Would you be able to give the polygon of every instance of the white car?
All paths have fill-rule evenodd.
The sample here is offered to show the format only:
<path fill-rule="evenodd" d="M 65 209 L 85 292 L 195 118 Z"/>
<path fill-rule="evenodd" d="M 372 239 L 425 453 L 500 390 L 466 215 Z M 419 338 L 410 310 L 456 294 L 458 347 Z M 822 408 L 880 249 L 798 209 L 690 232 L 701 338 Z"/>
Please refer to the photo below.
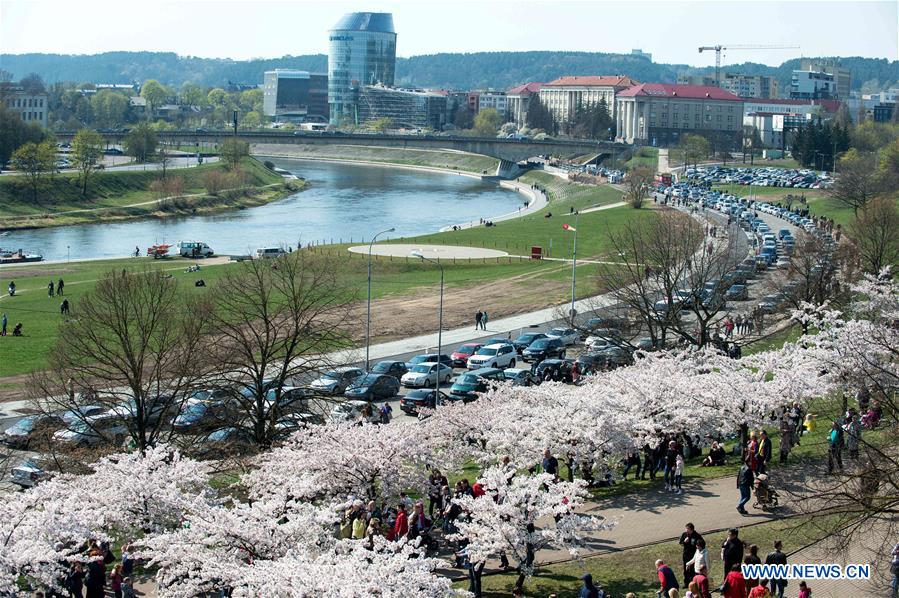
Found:
<path fill-rule="evenodd" d="M 568 328 L 558 327 L 559 328 L 554 328 L 547 332 L 547 336 L 560 338 L 566 346 L 575 344 L 579 339 L 579 335 L 578 331 L 572 328 Z"/>
<path fill-rule="evenodd" d="M 779 258 L 776 263 L 776 267 L 779 269 L 786 269 L 790 268 L 791 262 L 789 259 L 785 258 Z"/>
<path fill-rule="evenodd" d="M 594 336 L 590 336 L 586 339 L 585 344 L 587 349 L 592 352 L 600 351 L 613 346 L 619 346 L 614 340 L 604 337 Z"/>
<path fill-rule="evenodd" d="M 110 442 L 117 446 L 121 446 L 128 434 L 128 428 L 116 418 L 109 418 L 104 413 L 72 424 L 65 428 L 59 430 L 54 433 L 54 439 L 59 442 L 79 446 L 94 446 Z"/>
<path fill-rule="evenodd" d="M 467 365 L 467 369 L 472 370 L 488 367 L 503 369 L 515 366 L 517 353 L 513 345 L 496 343 L 481 348 L 475 354 L 468 358 Z"/>
<path fill-rule="evenodd" d="M 453 369 L 444 364 L 440 364 L 433 362 L 424 362 L 414 366 L 409 372 L 402 376 L 401 381 L 403 386 L 416 388 L 427 387 L 436 385 L 439 376 L 440 381 L 445 384 L 449 384 L 452 381 Z"/>

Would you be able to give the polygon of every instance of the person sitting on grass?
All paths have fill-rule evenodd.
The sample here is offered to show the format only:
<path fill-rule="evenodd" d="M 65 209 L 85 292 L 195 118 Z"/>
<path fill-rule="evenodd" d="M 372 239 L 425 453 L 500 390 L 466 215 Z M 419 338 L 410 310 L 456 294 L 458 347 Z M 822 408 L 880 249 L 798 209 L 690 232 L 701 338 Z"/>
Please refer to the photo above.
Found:
<path fill-rule="evenodd" d="M 22 327 L 23 329 L 23 325 L 21 322 L 17 323 L 13 329 L 13 336 L 18 337 L 19 337 L 23 336 Z"/>
<path fill-rule="evenodd" d="M 713 441 L 709 454 L 706 457 L 701 464 L 702 467 L 719 466 L 725 465 L 726 457 L 726 452 L 722 446 L 717 441 Z"/>

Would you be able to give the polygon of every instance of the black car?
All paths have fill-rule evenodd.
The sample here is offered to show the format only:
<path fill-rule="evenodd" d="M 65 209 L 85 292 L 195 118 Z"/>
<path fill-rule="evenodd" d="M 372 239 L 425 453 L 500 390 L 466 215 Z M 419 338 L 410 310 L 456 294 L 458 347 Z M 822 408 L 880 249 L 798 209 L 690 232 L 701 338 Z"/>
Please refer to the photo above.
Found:
<path fill-rule="evenodd" d="M 508 368 L 503 371 L 503 375 L 506 381 L 510 382 L 516 386 L 530 386 L 536 384 L 536 381 L 533 374 L 529 369 L 519 368 Z"/>
<path fill-rule="evenodd" d="M 623 347 L 608 347 L 597 354 L 603 359 L 602 369 L 613 369 L 619 367 L 633 364 L 633 357 L 631 351 Z"/>
<path fill-rule="evenodd" d="M 578 371 L 582 374 L 590 374 L 602 370 L 605 362 L 605 357 L 600 353 L 586 353 L 579 355 L 576 361 L 578 365 Z"/>
<path fill-rule="evenodd" d="M 547 338 L 547 335 L 543 333 L 529 332 L 521 335 L 512 341 L 513 344 L 518 354 L 520 354 L 535 341 L 543 338 Z"/>
<path fill-rule="evenodd" d="M 617 316 L 607 316 L 603 317 L 595 317 L 588 319 L 580 329 L 581 335 L 581 339 L 584 340 L 591 335 L 596 335 L 598 330 L 603 329 L 619 329 L 624 328 L 627 324 L 627 320 Z"/>
<path fill-rule="evenodd" d="M 399 379 L 406 373 L 409 371 L 404 361 L 380 361 L 372 368 L 370 373 L 375 374 L 382 374 L 392 376 Z"/>
<path fill-rule="evenodd" d="M 418 415 L 419 409 L 424 408 L 435 409 L 435 399 L 436 395 L 434 390 L 422 389 L 418 389 L 410 392 L 400 399 L 400 409 L 404 412 L 410 415 Z M 450 397 L 444 393 L 440 391 L 440 403 L 444 404 L 451 401 Z"/>
<path fill-rule="evenodd" d="M 547 337 L 535 341 L 526 349 L 522 353 L 522 359 L 526 362 L 540 362 L 546 359 L 557 358 L 563 358 L 565 354 L 565 346 L 561 339 L 556 337 Z"/>
<path fill-rule="evenodd" d="M 458 377 L 450 390 L 450 396 L 454 399 L 460 399 L 466 402 L 472 401 L 476 399 L 479 393 L 483 393 L 488 391 L 493 386 L 504 381 L 503 370 L 492 368 L 482 368 L 480 369 L 466 373 Z"/>
<path fill-rule="evenodd" d="M 351 399 L 371 401 L 375 400 L 392 398 L 398 394 L 400 386 L 400 382 L 395 377 L 383 374 L 367 374 L 356 379 L 348 386 L 343 395 Z"/>
<path fill-rule="evenodd" d="M 538 364 L 534 372 L 534 376 L 538 383 L 546 380 L 559 381 L 570 383 L 573 381 L 572 370 L 574 363 L 572 360 L 560 359 L 546 359 Z"/>

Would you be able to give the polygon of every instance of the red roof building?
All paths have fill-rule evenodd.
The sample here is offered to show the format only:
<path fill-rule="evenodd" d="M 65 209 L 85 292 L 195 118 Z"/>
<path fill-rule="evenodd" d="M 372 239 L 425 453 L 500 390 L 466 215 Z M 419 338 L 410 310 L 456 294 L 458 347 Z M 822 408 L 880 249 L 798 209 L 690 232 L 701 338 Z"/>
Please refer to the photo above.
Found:
<path fill-rule="evenodd" d="M 577 107 L 595 105 L 604 99 L 610 114 L 614 118 L 616 112 L 615 99 L 617 94 L 621 91 L 640 83 L 628 77 L 618 74 L 617 76 L 569 76 L 561 77 L 541 87 L 539 94 L 540 100 L 551 112 L 555 121 L 560 124 L 564 124 L 572 118 Z"/>
<path fill-rule="evenodd" d="M 726 90 L 712 86 L 645 83 L 630 87 L 619 92 L 616 97 L 617 110 L 616 123 L 618 139 L 630 143 L 638 143 L 664 146 L 675 145 L 684 134 L 700 134 L 713 140 L 718 147 L 739 147 L 742 130 L 743 118 L 743 99 Z"/>
<path fill-rule="evenodd" d="M 522 126 L 526 125 L 526 117 L 532 96 L 536 96 L 545 84 L 541 82 L 530 82 L 514 87 L 507 91 L 507 116 L 508 120 Z"/>

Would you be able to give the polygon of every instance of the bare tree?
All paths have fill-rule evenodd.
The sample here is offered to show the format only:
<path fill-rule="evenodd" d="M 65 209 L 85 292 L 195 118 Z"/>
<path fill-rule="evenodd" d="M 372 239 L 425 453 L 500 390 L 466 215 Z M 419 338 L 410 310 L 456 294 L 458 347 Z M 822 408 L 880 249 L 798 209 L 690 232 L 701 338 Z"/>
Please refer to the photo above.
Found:
<path fill-rule="evenodd" d="M 287 409 L 288 400 L 282 393 L 284 387 L 296 381 L 302 381 L 313 373 L 332 365 L 329 353 L 346 346 L 351 322 L 350 309 L 353 296 L 338 280 L 338 270 L 330 260 L 307 252 L 297 251 L 273 260 L 252 260 L 241 263 L 226 274 L 217 284 L 217 302 L 212 329 L 216 341 L 213 353 L 218 365 L 217 379 L 222 387 L 231 388 L 239 419 L 234 425 L 246 431 L 254 443 L 261 446 L 268 446 L 279 432 L 276 425 Z"/>
<path fill-rule="evenodd" d="M 831 198 L 840 204 L 852 209 L 855 214 L 879 193 L 881 188 L 881 181 L 877 171 L 877 157 L 871 153 L 862 153 L 855 150 L 851 150 L 839 160 L 837 174 L 835 183 L 828 193 Z"/>
<path fill-rule="evenodd" d="M 643 201 L 648 197 L 654 177 L 654 172 L 649 166 L 639 166 L 628 173 L 625 181 L 626 197 L 628 202 L 633 208 L 638 209 L 642 206 Z"/>
<path fill-rule="evenodd" d="M 32 374 L 30 392 L 43 412 L 69 411 L 78 425 L 90 429 L 87 433 L 108 440 L 129 436 L 137 450 L 142 451 L 169 436 L 168 420 L 178 412 L 206 371 L 209 362 L 202 342 L 210 312 L 209 303 L 201 298 L 179 294 L 175 281 L 162 272 L 157 270 L 132 273 L 109 272 L 100 277 L 94 288 L 80 300 L 77 317 L 66 320 L 56 345 L 50 352 L 48 371 Z M 90 406 L 101 408 L 99 413 L 88 412 Z"/>
<path fill-rule="evenodd" d="M 877 274 L 886 266 L 899 263 L 899 211 L 897 207 L 895 198 L 887 197 L 881 197 L 871 201 L 861 209 L 856 220 L 850 224 L 850 236 L 856 245 L 863 268 L 868 273 Z"/>

